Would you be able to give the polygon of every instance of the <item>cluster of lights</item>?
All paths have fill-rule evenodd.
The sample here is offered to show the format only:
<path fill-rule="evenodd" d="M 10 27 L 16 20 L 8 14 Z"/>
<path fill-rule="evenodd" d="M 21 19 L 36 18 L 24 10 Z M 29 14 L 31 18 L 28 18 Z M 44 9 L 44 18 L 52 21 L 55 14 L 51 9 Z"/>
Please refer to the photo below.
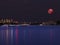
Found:
<path fill-rule="evenodd" d="M 14 21 L 13 19 L 0 19 L 0 23 L 18 23 L 18 21 Z"/>

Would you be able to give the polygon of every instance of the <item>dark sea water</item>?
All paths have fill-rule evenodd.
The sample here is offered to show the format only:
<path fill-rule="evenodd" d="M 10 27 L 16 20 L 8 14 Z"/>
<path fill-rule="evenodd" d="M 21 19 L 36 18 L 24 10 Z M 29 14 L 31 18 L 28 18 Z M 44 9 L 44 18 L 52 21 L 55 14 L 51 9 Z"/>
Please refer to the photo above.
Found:
<path fill-rule="evenodd" d="M 37 25 L 24 26 L 10 26 L 6 25 L 4 26 L 0 26 L 0 45 L 60 45 L 60 26 L 37 26 L 39 25 L 35 26 Z"/>

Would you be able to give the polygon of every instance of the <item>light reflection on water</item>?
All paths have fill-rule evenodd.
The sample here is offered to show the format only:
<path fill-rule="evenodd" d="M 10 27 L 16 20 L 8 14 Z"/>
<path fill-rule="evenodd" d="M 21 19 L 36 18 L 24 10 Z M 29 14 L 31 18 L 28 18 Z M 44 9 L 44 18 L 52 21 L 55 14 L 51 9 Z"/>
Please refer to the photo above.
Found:
<path fill-rule="evenodd" d="M 5 25 L 7 26 L 0 26 L 0 45 L 58 45 L 56 44 L 60 45 L 60 26 L 52 26 L 54 27 L 48 26 L 43 27 L 45 26 L 40 27 L 42 26 L 11 26 Z"/>
<path fill-rule="evenodd" d="M 1 33 L 0 38 L 1 39 L 3 40 L 0 40 L 0 42 L 3 42 L 1 43 L 0 44 L 1 45 L 13 45 L 13 27 L 11 28 L 7 27 L 9 26 L 8 25 L 0 27 L 0 35 Z"/>

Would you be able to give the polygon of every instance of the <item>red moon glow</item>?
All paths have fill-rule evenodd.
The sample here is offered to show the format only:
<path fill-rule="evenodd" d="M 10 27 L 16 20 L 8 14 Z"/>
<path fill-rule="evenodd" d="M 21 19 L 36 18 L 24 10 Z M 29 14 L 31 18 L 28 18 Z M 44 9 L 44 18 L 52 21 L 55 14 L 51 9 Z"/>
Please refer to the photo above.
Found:
<path fill-rule="evenodd" d="M 48 14 L 52 14 L 53 13 L 53 9 L 48 9 Z"/>

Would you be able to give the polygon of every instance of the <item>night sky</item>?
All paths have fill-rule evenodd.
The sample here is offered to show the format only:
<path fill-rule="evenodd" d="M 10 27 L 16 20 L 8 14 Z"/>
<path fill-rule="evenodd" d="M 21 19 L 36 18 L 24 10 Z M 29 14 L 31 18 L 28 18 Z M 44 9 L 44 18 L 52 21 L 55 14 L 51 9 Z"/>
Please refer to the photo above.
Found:
<path fill-rule="evenodd" d="M 41 21 L 54 20 L 60 20 L 60 1 L 58 0 L 7 0 L 9 1 L 5 0 L 7 1 L 1 0 L 0 3 L 0 18 L 7 18 L 11 19 L 11 18 L 15 20 L 22 21 Z M 51 15 L 48 14 L 48 9 L 50 8 L 54 9 L 54 13 Z"/>

